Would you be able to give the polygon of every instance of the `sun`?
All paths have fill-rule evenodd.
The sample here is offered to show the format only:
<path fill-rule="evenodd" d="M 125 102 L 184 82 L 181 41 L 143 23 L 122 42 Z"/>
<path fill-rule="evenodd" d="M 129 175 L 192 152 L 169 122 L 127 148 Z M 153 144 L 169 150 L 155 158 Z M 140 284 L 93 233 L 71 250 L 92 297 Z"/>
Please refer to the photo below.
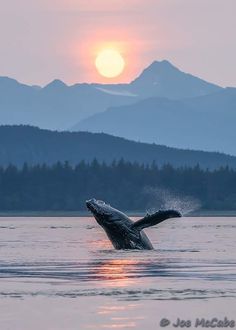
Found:
<path fill-rule="evenodd" d="M 107 78 L 113 78 L 117 77 L 123 72 L 125 67 L 125 63 L 124 59 L 118 51 L 113 49 L 105 49 L 98 53 L 98 54 L 95 61 L 95 65 L 99 73 L 103 76 Z"/>

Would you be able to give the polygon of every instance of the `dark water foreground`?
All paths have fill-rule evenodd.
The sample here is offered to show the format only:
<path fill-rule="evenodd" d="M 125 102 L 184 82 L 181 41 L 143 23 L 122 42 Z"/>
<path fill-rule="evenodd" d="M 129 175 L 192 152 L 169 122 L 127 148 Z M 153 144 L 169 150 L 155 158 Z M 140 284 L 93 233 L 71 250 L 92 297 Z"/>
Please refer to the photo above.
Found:
<path fill-rule="evenodd" d="M 150 228 L 146 231 L 156 249 L 152 251 L 114 251 L 104 233 L 92 218 L 0 218 L 0 329 L 21 330 L 35 330 L 48 329 L 52 330 L 115 329 L 160 329 L 160 319 L 167 318 L 171 323 L 165 328 L 172 328 L 177 318 L 191 321 L 191 328 L 195 328 L 196 318 L 236 319 L 236 218 L 195 218 L 169 220 L 157 227 Z"/>

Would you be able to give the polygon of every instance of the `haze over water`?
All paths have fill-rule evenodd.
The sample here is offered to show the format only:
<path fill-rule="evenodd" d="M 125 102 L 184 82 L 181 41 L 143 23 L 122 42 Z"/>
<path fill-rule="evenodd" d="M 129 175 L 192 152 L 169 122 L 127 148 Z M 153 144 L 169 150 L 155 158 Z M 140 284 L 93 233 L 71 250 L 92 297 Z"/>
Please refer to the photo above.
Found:
<path fill-rule="evenodd" d="M 160 320 L 167 317 L 173 324 L 178 317 L 194 322 L 197 317 L 209 319 L 213 317 L 235 319 L 236 290 L 235 286 L 236 274 L 236 225 L 235 218 L 186 218 L 167 221 L 146 231 L 156 250 L 151 251 L 115 251 L 106 237 L 102 229 L 98 226 L 93 218 L 0 218 L 0 306 L 1 312 L 0 329 L 21 330 L 35 330 L 48 329 L 52 330 L 115 329 L 160 329 Z"/>

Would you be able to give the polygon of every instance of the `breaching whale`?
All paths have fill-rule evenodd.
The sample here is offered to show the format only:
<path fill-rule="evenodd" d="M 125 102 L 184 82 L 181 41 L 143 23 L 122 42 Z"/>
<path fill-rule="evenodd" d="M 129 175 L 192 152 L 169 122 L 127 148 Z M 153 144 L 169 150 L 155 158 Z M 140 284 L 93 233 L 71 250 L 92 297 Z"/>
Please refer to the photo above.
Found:
<path fill-rule="evenodd" d="M 169 218 L 174 218 L 181 217 L 180 212 L 173 210 L 161 210 L 150 215 L 148 214 L 143 218 L 135 222 L 132 221 L 127 215 L 105 203 L 105 202 L 94 199 L 92 199 L 87 201 L 86 202 L 87 209 L 91 211 L 99 225 L 104 229 L 108 237 L 113 245 L 115 249 L 128 249 L 149 250 L 154 249 L 152 245 L 146 234 L 142 230 L 145 228 L 156 225 L 165 220 Z"/>

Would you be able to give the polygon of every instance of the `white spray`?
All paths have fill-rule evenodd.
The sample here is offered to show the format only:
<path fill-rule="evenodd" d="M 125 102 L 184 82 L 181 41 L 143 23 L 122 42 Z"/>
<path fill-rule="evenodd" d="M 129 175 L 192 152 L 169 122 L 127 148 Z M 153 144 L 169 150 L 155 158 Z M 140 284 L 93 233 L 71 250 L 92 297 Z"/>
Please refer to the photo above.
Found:
<path fill-rule="evenodd" d="M 167 189 L 163 189 L 154 187 L 145 187 L 144 190 L 144 194 L 148 195 L 149 197 L 149 202 L 147 211 L 150 215 L 151 214 L 155 212 L 159 209 L 174 209 L 178 211 L 183 215 L 186 215 L 194 211 L 195 211 L 201 207 L 201 202 L 193 197 L 187 196 L 180 196 L 173 192 Z"/>

